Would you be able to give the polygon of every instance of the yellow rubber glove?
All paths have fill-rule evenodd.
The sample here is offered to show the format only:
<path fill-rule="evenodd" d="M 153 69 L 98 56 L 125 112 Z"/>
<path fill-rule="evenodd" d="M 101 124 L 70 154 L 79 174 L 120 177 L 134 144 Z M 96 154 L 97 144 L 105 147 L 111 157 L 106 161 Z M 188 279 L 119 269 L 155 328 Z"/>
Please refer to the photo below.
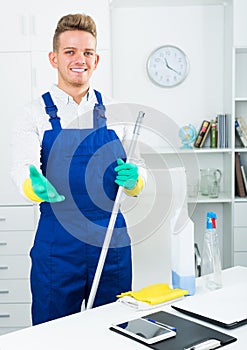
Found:
<path fill-rule="evenodd" d="M 44 201 L 54 203 L 64 201 L 65 197 L 61 195 L 60 196 L 54 187 L 47 179 L 47 178 L 42 175 L 33 165 L 30 165 L 29 169 L 30 173 L 30 179 L 28 179 L 24 182 L 23 189 L 24 193 L 26 194 L 28 198 L 35 201 L 40 202 Z M 31 192 L 30 189 L 30 184 L 31 186 Z"/>

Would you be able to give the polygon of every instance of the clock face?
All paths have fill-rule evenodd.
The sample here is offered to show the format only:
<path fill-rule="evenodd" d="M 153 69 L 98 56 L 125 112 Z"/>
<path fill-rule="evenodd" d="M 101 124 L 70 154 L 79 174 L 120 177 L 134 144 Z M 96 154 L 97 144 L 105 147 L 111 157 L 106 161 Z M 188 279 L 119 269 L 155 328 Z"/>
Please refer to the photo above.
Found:
<path fill-rule="evenodd" d="M 165 45 L 167 46 L 162 46 L 153 51 L 149 57 L 147 63 L 147 69 L 148 75 L 152 82 L 160 86 L 165 87 L 172 87 L 182 83 L 188 74 L 189 65 L 188 58 L 182 50 L 175 46 L 169 45 Z"/>

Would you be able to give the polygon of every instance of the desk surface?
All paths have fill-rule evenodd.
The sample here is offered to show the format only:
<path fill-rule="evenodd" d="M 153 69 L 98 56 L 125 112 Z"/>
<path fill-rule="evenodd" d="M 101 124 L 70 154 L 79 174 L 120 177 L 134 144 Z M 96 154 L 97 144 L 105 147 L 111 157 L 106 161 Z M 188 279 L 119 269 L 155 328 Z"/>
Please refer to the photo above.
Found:
<path fill-rule="evenodd" d="M 222 332 L 235 336 L 238 340 L 234 343 L 228 345 L 223 349 L 229 349 L 242 350 L 246 348 L 247 336 L 247 325 L 238 328 L 230 331 L 185 316 L 172 309 L 170 305 L 143 311 L 137 311 L 119 302 L 115 302 L 104 306 L 81 312 L 77 314 L 15 332 L 0 336 L 0 350 L 15 350 L 19 349 L 24 350 L 51 350 L 85 349 L 96 350 L 105 348 L 117 350 L 142 350 L 149 349 L 143 345 L 109 330 L 110 324 L 124 321 L 158 311 L 163 310 L 208 326 L 216 329 Z M 235 267 L 223 271 L 223 288 L 241 280 L 243 273 L 246 277 L 247 268 L 241 267 Z M 197 279 L 197 293 L 208 293 L 201 287 L 201 278 Z"/>

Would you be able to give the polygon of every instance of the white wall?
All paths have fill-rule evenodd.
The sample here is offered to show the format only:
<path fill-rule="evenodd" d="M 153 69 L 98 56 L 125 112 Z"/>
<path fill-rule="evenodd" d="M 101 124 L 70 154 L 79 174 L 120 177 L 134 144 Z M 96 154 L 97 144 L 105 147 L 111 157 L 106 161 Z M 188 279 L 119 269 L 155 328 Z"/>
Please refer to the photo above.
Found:
<path fill-rule="evenodd" d="M 202 119 L 211 118 L 217 113 L 223 112 L 223 90 L 224 34 L 224 6 L 220 5 L 211 6 L 172 6 L 156 7 L 112 8 L 112 42 L 113 64 L 113 94 L 115 98 L 126 102 L 137 103 L 150 106 L 166 114 L 180 125 L 191 123 L 199 127 Z M 166 44 L 171 44 L 181 47 L 188 56 L 190 63 L 190 73 L 182 84 L 174 88 L 167 89 L 156 86 L 149 81 L 146 72 L 146 61 L 150 53 L 157 47 Z"/>
<path fill-rule="evenodd" d="M 203 119 L 210 119 L 215 117 L 217 113 L 225 113 L 224 106 L 224 29 L 225 8 L 221 5 L 171 6 L 159 6 L 119 7 L 115 7 L 113 2 L 112 13 L 112 50 L 113 72 L 113 95 L 116 99 L 127 103 L 141 105 L 146 113 L 145 125 L 152 129 L 147 138 L 143 137 L 146 130 L 142 130 L 141 137 L 151 147 L 158 132 L 176 148 L 177 143 L 175 140 L 178 134 L 178 127 L 190 123 L 199 128 Z M 147 283 L 169 282 L 170 255 L 169 232 L 169 224 L 166 220 L 160 227 L 156 226 L 149 238 L 145 234 L 150 228 L 145 222 L 145 216 L 146 204 L 151 202 L 148 196 L 154 192 L 149 184 L 147 193 L 143 194 L 141 201 L 145 204 L 141 211 L 143 215 L 143 227 L 134 228 L 130 225 L 131 235 L 142 234 L 146 237 L 142 242 L 133 246 L 134 273 L 134 287 Z M 181 85 L 168 89 L 156 86 L 148 78 L 146 71 L 146 62 L 151 52 L 156 48 L 167 44 L 178 46 L 187 54 L 190 64 L 190 71 L 188 76 Z M 156 182 L 155 202 L 160 211 L 166 209 L 168 197 L 161 193 L 166 187 L 173 189 L 168 181 L 163 188 Z M 182 155 L 179 159 L 188 171 L 193 171 L 193 176 L 197 176 L 197 170 L 196 157 L 187 160 Z M 155 223 L 160 222 L 162 215 L 158 211 L 153 211 L 149 221 Z M 159 168 L 159 164 L 150 165 L 150 158 L 147 165 L 152 174 Z M 170 159 L 167 153 L 164 166 L 170 167 Z M 148 270 L 144 262 L 148 256 L 150 265 Z M 127 214 L 127 222 L 132 223 L 129 212 Z M 155 264 L 155 259 L 161 262 Z M 163 179 L 165 175 L 160 171 Z M 196 242 L 199 237 L 195 237 Z"/>

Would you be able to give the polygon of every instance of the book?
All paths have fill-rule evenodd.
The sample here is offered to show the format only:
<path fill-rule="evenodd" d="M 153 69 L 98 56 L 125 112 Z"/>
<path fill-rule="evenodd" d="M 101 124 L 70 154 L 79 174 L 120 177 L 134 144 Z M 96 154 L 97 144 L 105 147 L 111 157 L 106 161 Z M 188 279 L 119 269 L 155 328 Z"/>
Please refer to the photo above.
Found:
<path fill-rule="evenodd" d="M 210 148 L 217 148 L 217 125 L 215 121 L 212 121 L 210 132 Z"/>
<path fill-rule="evenodd" d="M 245 170 L 243 165 L 241 165 L 241 169 L 244 185 L 246 193 L 247 191 L 247 180 Z"/>
<path fill-rule="evenodd" d="M 244 147 L 247 147 L 247 139 L 244 134 L 242 128 L 240 126 L 239 121 L 238 119 L 240 118 L 235 118 L 235 129 L 236 133 L 238 136 L 241 142 Z"/>
<path fill-rule="evenodd" d="M 246 196 L 246 192 L 244 184 L 244 182 L 242 174 L 241 167 L 240 155 L 237 151 L 235 154 L 235 175 L 236 191 L 236 195 L 237 195 L 242 198 Z"/>
<path fill-rule="evenodd" d="M 229 146 L 229 129 L 231 129 L 231 114 L 225 114 L 225 146 L 224 144 L 225 148 L 228 148 Z"/>
<path fill-rule="evenodd" d="M 245 139 L 245 145 L 247 142 L 247 126 L 245 121 L 244 118 L 240 117 L 236 117 L 235 120 L 237 120 L 238 123 L 243 136 L 244 141 Z"/>
<path fill-rule="evenodd" d="M 239 154 L 239 158 L 241 171 L 244 184 L 246 195 L 247 193 L 247 179 L 245 171 L 244 166 L 242 163 L 240 153 Z"/>
<path fill-rule="evenodd" d="M 207 120 L 204 120 L 201 125 L 198 132 L 198 135 L 195 141 L 194 146 L 194 147 L 199 148 L 201 148 L 203 145 L 208 135 L 209 131 L 211 127 L 212 122 Z"/>
<path fill-rule="evenodd" d="M 220 148 L 225 148 L 229 147 L 229 131 L 231 116 L 230 114 L 217 114 L 216 118 L 217 130 L 217 147 Z"/>

